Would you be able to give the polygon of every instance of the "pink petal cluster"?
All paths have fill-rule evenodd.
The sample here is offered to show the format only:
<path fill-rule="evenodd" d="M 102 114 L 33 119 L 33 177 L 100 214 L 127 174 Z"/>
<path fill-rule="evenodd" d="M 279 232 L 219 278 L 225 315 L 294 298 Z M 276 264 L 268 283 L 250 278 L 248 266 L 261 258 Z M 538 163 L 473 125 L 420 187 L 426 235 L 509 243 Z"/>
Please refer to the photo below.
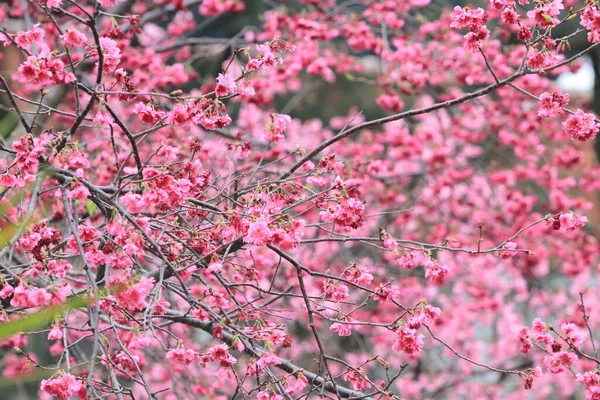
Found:
<path fill-rule="evenodd" d="M 166 359 L 173 363 L 182 363 L 186 365 L 189 365 L 200 357 L 199 353 L 191 349 L 187 348 L 177 348 L 169 351 L 166 355 Z"/>
<path fill-rule="evenodd" d="M 102 37 L 98 40 L 100 40 L 101 50 L 103 54 L 103 73 L 106 74 L 113 72 L 117 69 L 121 60 L 121 49 L 117 46 L 117 42 L 107 37 Z"/>
<path fill-rule="evenodd" d="M 28 57 L 26 61 L 20 65 L 18 78 L 25 82 L 32 82 L 42 87 L 67 84 L 75 81 L 75 77 L 73 73 L 65 70 L 65 65 L 62 60 L 55 58 L 51 55 L 39 56 L 32 56 L 34 55 Z"/>
<path fill-rule="evenodd" d="M 423 349 L 424 345 L 424 335 L 420 334 L 417 334 L 417 331 L 407 326 L 399 328 L 396 334 L 396 340 L 392 347 L 395 351 L 399 352 L 403 352 L 407 354 L 412 355 L 418 353 Z"/>
<path fill-rule="evenodd" d="M 77 394 L 82 399 L 87 399 L 85 392 L 85 384 L 70 374 L 65 373 L 55 378 L 47 379 L 42 380 L 40 388 L 44 392 L 55 397 L 60 400 L 66 400 Z"/>
<path fill-rule="evenodd" d="M 85 34 L 78 30 L 74 28 L 69 28 L 63 35 L 59 35 L 64 42 L 67 47 L 72 48 L 76 48 L 80 46 L 86 42 L 87 38 Z"/>
<path fill-rule="evenodd" d="M 121 276 L 110 276 L 108 283 L 108 287 L 115 291 L 114 295 L 119 306 L 131 311 L 134 311 L 145 308 L 148 304 L 146 299 L 154 287 L 155 283 L 154 279 L 141 276 L 137 282 L 131 282 L 131 279 L 129 275 L 125 275 Z"/>
<path fill-rule="evenodd" d="M 223 13 L 242 13 L 245 9 L 245 3 L 240 0 L 203 0 L 199 8 L 200 15 L 209 16 L 217 16 Z"/>
<path fill-rule="evenodd" d="M 579 108 L 575 113 L 568 118 L 563 124 L 566 132 L 573 140 L 586 141 L 594 139 L 600 128 L 600 124 L 595 121 L 595 115 L 588 113 L 586 113 Z"/>
<path fill-rule="evenodd" d="M 18 32 L 15 38 L 15 42 L 22 48 L 29 49 L 32 43 L 41 44 L 43 40 L 45 35 L 45 31 L 41 28 L 40 29 L 40 24 L 36 24 L 29 30 L 25 32 Z"/>
<path fill-rule="evenodd" d="M 567 106 L 569 101 L 569 95 L 567 94 L 562 95 L 554 91 L 550 93 L 545 92 L 540 95 L 540 105 L 538 109 L 538 115 L 542 117 L 550 117 L 559 116 L 564 114 L 563 108 Z"/>
<path fill-rule="evenodd" d="M 467 27 L 469 31 L 465 36 L 464 46 L 471 51 L 475 51 L 480 49 L 485 41 L 489 38 L 490 32 L 485 25 L 489 19 L 489 15 L 486 11 L 479 7 L 476 9 L 472 9 L 468 7 L 463 8 L 459 6 L 456 6 L 453 11 L 453 21 L 450 25 L 451 28 L 458 29 Z"/>
<path fill-rule="evenodd" d="M 275 114 L 271 116 L 271 122 L 267 124 L 264 135 L 264 139 L 268 141 L 278 142 L 283 141 L 284 137 L 283 133 L 287 130 L 288 125 L 291 121 L 291 117 L 287 115 L 281 114 Z"/>
<path fill-rule="evenodd" d="M 364 224 L 366 215 L 365 211 L 366 211 L 364 204 L 360 200 L 353 198 L 343 198 L 337 203 L 331 204 L 327 209 L 320 212 L 321 219 L 325 222 L 330 222 L 340 227 L 350 229 L 356 229 Z"/>

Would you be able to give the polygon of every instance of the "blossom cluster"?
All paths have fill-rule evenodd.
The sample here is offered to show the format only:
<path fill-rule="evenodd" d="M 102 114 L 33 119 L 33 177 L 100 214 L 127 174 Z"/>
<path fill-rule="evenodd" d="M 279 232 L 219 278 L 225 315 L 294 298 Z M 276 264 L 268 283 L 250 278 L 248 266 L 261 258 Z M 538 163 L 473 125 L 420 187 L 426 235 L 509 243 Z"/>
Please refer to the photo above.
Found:
<path fill-rule="evenodd" d="M 43 0 L 0 4 L 2 59 L 0 86 L 8 118 L 0 122 L 0 134 L 0 324 L 10 332 L 0 339 L 2 376 L 11 381 L 44 375 L 39 384 L 39 398 L 245 398 L 273 400 L 319 397 L 396 399 L 447 398 L 524 398 L 534 389 L 536 398 L 600 397 L 600 367 L 594 333 L 600 326 L 597 271 L 600 175 L 593 147 L 600 125 L 587 96 L 557 87 L 556 76 L 580 68 L 580 58 L 600 42 L 600 10 L 596 2 L 568 0 L 493 0 L 470 5 L 421 0 L 248 2 L 235 0 L 129 2 L 120 0 Z"/>

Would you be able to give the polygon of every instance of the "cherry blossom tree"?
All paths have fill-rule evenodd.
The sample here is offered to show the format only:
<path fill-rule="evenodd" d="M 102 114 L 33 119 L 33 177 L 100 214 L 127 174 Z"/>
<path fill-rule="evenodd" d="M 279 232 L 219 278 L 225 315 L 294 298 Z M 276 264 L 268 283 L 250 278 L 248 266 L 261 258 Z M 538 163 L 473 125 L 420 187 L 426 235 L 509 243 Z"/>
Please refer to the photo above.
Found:
<path fill-rule="evenodd" d="M 40 399 L 277 399 L 336 398 L 369 399 L 472 399 L 575 398 L 600 399 L 600 360 L 594 333 L 600 326 L 597 221 L 587 221 L 600 188 L 600 167 L 584 164 L 585 146 L 597 136 L 600 124 L 585 96 L 562 92 L 553 81 L 561 72 L 578 70 L 585 55 L 600 45 L 600 7 L 595 0 L 492 0 L 456 6 L 441 0 L 327 0 L 263 1 L 258 23 L 247 26 L 250 0 L 17 0 L 0 3 L 0 41 L 17 68 L 0 73 L 0 88 L 6 111 L 0 148 L 0 274 L 2 374 L 7 381 L 35 378 Z M 332 115 L 324 98 L 308 99 L 316 85 L 334 92 L 343 84 L 352 88 L 343 100 L 351 105 L 340 115 Z M 212 34 L 218 25 L 238 21 L 239 32 L 226 37 Z M 323 111 L 319 118 L 301 113 L 301 104 L 313 102 Z M 197 60 L 218 63 L 217 73 L 197 64 Z M 357 106 L 366 96 L 374 104 L 368 112 Z M 48 354 L 42 354 L 31 343 L 39 342 Z"/>

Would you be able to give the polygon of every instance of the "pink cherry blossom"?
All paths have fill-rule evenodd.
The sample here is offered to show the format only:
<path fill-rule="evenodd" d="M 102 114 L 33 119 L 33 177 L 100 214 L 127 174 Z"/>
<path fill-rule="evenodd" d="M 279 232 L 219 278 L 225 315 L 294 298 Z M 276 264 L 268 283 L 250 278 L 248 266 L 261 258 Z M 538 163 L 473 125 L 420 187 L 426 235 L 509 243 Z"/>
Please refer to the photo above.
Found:
<path fill-rule="evenodd" d="M 87 38 L 83 33 L 74 28 L 69 28 L 61 37 L 67 47 L 74 48 L 81 46 L 82 44 L 86 42 Z"/>
<path fill-rule="evenodd" d="M 567 94 L 562 95 L 555 92 L 549 93 L 544 92 L 540 96 L 540 106 L 538 110 L 538 115 L 542 117 L 548 117 L 559 116 L 564 114 L 563 108 L 566 107 L 569 101 L 569 95 Z"/>
<path fill-rule="evenodd" d="M 423 349 L 424 345 L 423 336 L 422 334 L 417 334 L 417 331 L 413 329 L 407 327 L 403 327 L 398 330 L 396 334 L 396 340 L 392 347 L 395 351 L 402 352 L 410 355 L 411 354 L 419 353 Z"/>
<path fill-rule="evenodd" d="M 600 128 L 600 124 L 595 121 L 595 116 L 592 114 L 583 112 L 582 110 L 578 109 L 575 113 L 568 118 L 563 124 L 566 132 L 573 140 L 584 141 L 594 139 Z"/>
<path fill-rule="evenodd" d="M 106 398 L 222 399 L 236 397 L 268 399 L 327 397 L 395 399 L 446 398 L 600 398 L 596 332 L 600 324 L 597 278 L 600 172 L 594 141 L 600 128 L 594 113 L 599 99 L 563 85 L 561 77 L 584 69 L 600 38 L 600 12 L 595 2 L 567 0 L 490 0 L 471 3 L 422 0 L 312 0 L 253 2 L 238 0 L 158 0 L 153 2 L 40 0 L 0 2 L 1 88 L 7 118 L 0 148 L 0 272 L 1 325 L 14 333 L 1 339 L 3 378 L 14 380 L 34 378 L 35 369 L 54 370 L 40 384 L 39 398 L 86 398 L 87 393 Z"/>
<path fill-rule="evenodd" d="M 42 380 L 40 388 L 44 392 L 54 396 L 58 399 L 63 400 L 71 398 L 73 395 L 77 394 L 85 397 L 85 386 L 82 381 L 78 380 L 71 374 L 66 373 L 54 378 Z"/>
<path fill-rule="evenodd" d="M 176 348 L 178 349 L 173 349 L 166 353 L 166 359 L 173 363 L 182 363 L 186 365 L 190 364 L 194 361 L 200 357 L 199 353 L 191 349 L 185 348 Z"/>

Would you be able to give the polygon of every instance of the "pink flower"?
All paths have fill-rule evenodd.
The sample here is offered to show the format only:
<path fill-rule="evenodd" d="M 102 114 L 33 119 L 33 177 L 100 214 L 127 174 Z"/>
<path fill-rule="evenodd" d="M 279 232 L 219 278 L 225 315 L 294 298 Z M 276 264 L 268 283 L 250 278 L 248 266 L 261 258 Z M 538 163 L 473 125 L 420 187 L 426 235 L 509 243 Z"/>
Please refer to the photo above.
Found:
<path fill-rule="evenodd" d="M 586 389 L 587 390 L 591 390 L 592 388 L 596 388 L 600 389 L 600 375 L 597 374 L 599 373 L 593 372 L 587 372 L 583 374 L 577 374 L 576 378 L 578 382 L 584 385 Z"/>
<path fill-rule="evenodd" d="M 410 321 L 409 324 L 412 328 L 418 329 L 420 327 L 424 324 L 428 325 L 434 322 L 440 318 L 441 312 L 440 308 L 435 307 L 427 303 L 422 309 L 418 311 Z"/>
<path fill-rule="evenodd" d="M 337 333 L 340 337 L 344 337 L 351 336 L 352 333 L 349 325 L 345 324 L 337 323 L 338 322 L 331 324 L 330 330 Z"/>
<path fill-rule="evenodd" d="M 98 0 L 98 3 L 102 5 L 105 8 L 109 8 L 114 6 L 120 2 L 122 0 Z"/>
<path fill-rule="evenodd" d="M 85 201 L 90 195 L 90 193 L 86 186 L 85 186 L 79 182 L 78 182 L 74 188 L 68 191 L 68 198 L 71 199 L 76 199 L 81 201 Z"/>
<path fill-rule="evenodd" d="M 354 267 L 346 269 L 344 273 L 343 277 L 351 282 L 361 285 L 367 285 L 373 281 L 373 276 L 366 267 L 355 266 Z"/>
<path fill-rule="evenodd" d="M 27 357 L 21 357 L 16 354 L 7 353 L 4 357 L 4 366 L 2 374 L 4 378 L 8 378 L 9 380 L 18 381 L 27 376 L 31 376 L 35 371 L 35 365 L 28 359 L 30 358 L 35 361 L 38 361 L 38 357 L 33 353 L 29 353 Z"/>
<path fill-rule="evenodd" d="M 539 318 L 534 318 L 532 330 L 534 334 L 534 340 L 541 344 L 552 344 L 554 341 L 551 335 L 547 333 L 548 328 L 546 324 Z"/>
<path fill-rule="evenodd" d="M 438 284 L 442 284 L 449 271 L 448 267 L 444 265 L 440 265 L 437 261 L 433 261 L 430 257 L 423 262 L 423 266 L 425 267 L 425 277 L 429 278 L 433 282 Z"/>
<path fill-rule="evenodd" d="M 155 283 L 154 279 L 152 278 L 141 277 L 138 282 L 128 286 L 129 276 L 126 275 L 121 277 L 115 276 L 111 276 L 109 279 L 108 285 L 111 289 L 117 291 L 114 295 L 119 306 L 131 311 L 141 309 L 147 306 L 146 298 L 154 287 Z"/>
<path fill-rule="evenodd" d="M 264 135 L 264 139 L 270 141 L 278 142 L 284 139 L 283 133 L 286 131 L 288 125 L 291 121 L 291 117 L 289 115 L 281 114 L 273 114 L 271 117 L 271 121 L 266 127 Z"/>
<path fill-rule="evenodd" d="M 501 21 L 506 24 L 509 25 L 513 25 L 518 23 L 520 19 L 519 14 L 517 13 L 513 10 L 509 8 L 506 8 L 501 14 Z"/>
<path fill-rule="evenodd" d="M 115 71 L 117 69 L 121 59 L 121 50 L 117 46 L 117 42 L 107 37 L 100 37 L 100 43 L 103 54 L 103 73 L 108 74 Z M 106 0 L 103 2 L 106 3 Z"/>
<path fill-rule="evenodd" d="M 560 95 L 554 91 L 551 93 L 542 93 L 540 96 L 540 105 L 538 111 L 538 115 L 542 117 L 551 117 L 565 114 L 563 108 L 566 107 L 569 101 L 569 94 Z"/>
<path fill-rule="evenodd" d="M 114 122 L 114 120 L 111 115 L 107 112 L 103 112 L 100 108 L 98 110 L 94 117 L 92 122 L 95 124 L 100 125 L 110 124 Z"/>
<path fill-rule="evenodd" d="M 518 338 L 521 345 L 520 348 L 520 352 L 525 354 L 529 352 L 533 346 L 533 342 L 531 340 L 529 336 L 529 329 L 526 327 L 522 327 L 519 332 Z"/>
<path fill-rule="evenodd" d="M 266 390 L 264 390 L 257 393 L 257 400 L 283 400 L 283 396 L 282 396 L 278 394 L 272 393 Z"/>
<path fill-rule="evenodd" d="M 38 26 L 41 24 L 35 24 L 30 31 L 23 32 L 19 32 L 16 36 L 15 41 L 19 47 L 25 48 L 29 48 L 31 43 L 41 43 L 43 40 L 45 35 L 45 31 Z"/>
<path fill-rule="evenodd" d="M 20 65 L 18 70 L 20 80 L 28 82 L 32 82 L 41 86 L 47 86 L 67 84 L 75 81 L 75 76 L 70 72 L 64 71 L 64 64 L 60 59 L 55 58 L 51 55 L 43 56 L 29 56 L 25 62 Z"/>
<path fill-rule="evenodd" d="M 68 48 L 75 48 L 81 46 L 87 40 L 86 35 L 74 28 L 70 28 L 62 35 L 60 37 Z"/>
<path fill-rule="evenodd" d="M 45 306 L 50 305 L 52 299 L 52 295 L 44 288 L 28 288 L 22 284 L 21 284 L 14 289 L 13 296 L 11 300 L 11 305 L 14 307 L 23 308 Z"/>
<path fill-rule="evenodd" d="M 284 250 L 290 250 L 296 247 L 300 242 L 304 234 L 305 220 L 295 220 L 290 223 L 286 224 L 285 229 L 280 228 L 278 227 L 273 230 L 270 238 L 273 244 L 279 247 Z"/>
<path fill-rule="evenodd" d="M 271 48 L 267 45 L 257 45 L 256 48 L 260 53 L 259 57 L 260 63 L 259 65 L 265 69 L 271 69 L 282 62 L 276 57 Z M 250 67 L 250 61 L 247 66 Z"/>
<path fill-rule="evenodd" d="M 479 30 L 467 33 L 465 36 L 464 47 L 472 51 L 476 51 L 482 47 L 484 42 L 489 38 L 490 32 L 486 26 L 482 26 Z"/>
<path fill-rule="evenodd" d="M 384 240 L 383 243 L 384 247 L 390 249 L 394 249 L 398 247 L 398 243 L 397 242 L 393 237 L 388 235 Z"/>
<path fill-rule="evenodd" d="M 376 294 L 374 294 L 373 299 L 379 302 L 388 302 L 392 301 L 395 297 L 399 295 L 400 292 L 397 286 L 393 285 L 389 286 L 385 286 L 382 284 L 380 284 L 376 291 Z"/>
<path fill-rule="evenodd" d="M 344 380 L 351 383 L 353 390 L 361 390 L 368 389 L 372 385 L 365 379 L 366 373 L 363 368 L 359 368 L 355 370 L 349 370 L 349 372 L 344 376 Z"/>
<path fill-rule="evenodd" d="M 327 222 L 331 222 L 340 227 L 345 227 L 354 229 L 358 228 L 364 224 L 366 217 L 365 207 L 362 202 L 354 198 L 342 198 L 338 204 L 328 207 L 328 209 L 320 212 L 320 215 L 323 221 Z"/>
<path fill-rule="evenodd" d="M 549 371 L 554 374 L 557 374 L 565 371 L 567 367 L 577 361 L 577 357 L 574 353 L 570 352 L 559 352 L 549 356 L 544 357 L 544 363 L 548 368 Z"/>
<path fill-rule="evenodd" d="M 539 366 L 532 369 L 530 375 L 523 375 L 522 377 L 524 380 L 524 389 L 527 390 L 531 390 L 533 386 L 534 381 L 534 377 L 535 378 L 542 376 L 542 370 Z"/>
<path fill-rule="evenodd" d="M 199 353 L 191 349 L 187 348 L 177 348 L 169 351 L 166 355 L 166 359 L 173 363 L 184 363 L 185 365 L 189 365 L 200 357 Z"/>
<path fill-rule="evenodd" d="M 141 121 L 147 124 L 151 124 L 152 125 L 162 120 L 165 116 L 164 112 L 157 111 L 151 106 L 147 104 L 141 103 L 143 102 L 139 102 L 134 106 L 133 113 L 137 115 Z"/>
<path fill-rule="evenodd" d="M 571 137 L 573 140 L 586 141 L 593 139 L 598 132 L 600 125 L 595 120 L 595 116 L 592 114 L 583 112 L 580 108 L 575 113 L 568 118 L 563 124 L 566 131 Z"/>
<path fill-rule="evenodd" d="M 72 265 L 64 260 L 58 260 L 52 259 L 47 261 L 48 272 L 52 275 L 58 278 L 63 278 L 67 275 L 65 274 L 72 269 Z"/>
<path fill-rule="evenodd" d="M 561 323 L 561 329 L 567 336 L 570 341 L 575 347 L 579 348 L 584 341 L 584 337 L 577 329 L 576 325 L 572 323 Z"/>
<path fill-rule="evenodd" d="M 13 187 L 17 186 L 18 182 L 17 178 L 13 175 L 4 173 L 6 174 L 0 174 L 0 186 L 5 187 Z"/>
<path fill-rule="evenodd" d="M 230 93 L 236 92 L 237 88 L 237 84 L 234 77 L 230 74 L 224 74 L 220 73 L 217 78 L 217 82 L 218 82 L 217 86 L 215 90 L 218 97 L 223 97 Z"/>
<path fill-rule="evenodd" d="M 63 335 L 63 333 L 59 326 L 53 326 L 50 331 L 48 335 L 48 340 L 57 340 L 62 339 Z"/>
<path fill-rule="evenodd" d="M 385 94 L 379 96 L 376 100 L 376 102 L 382 109 L 395 112 L 401 112 L 404 106 L 404 103 L 400 97 L 394 94 Z"/>
<path fill-rule="evenodd" d="M 407 354 L 414 354 L 420 352 L 423 348 L 424 344 L 423 340 L 424 336 L 420 334 L 417 335 L 417 331 L 408 327 L 409 326 L 404 326 L 397 331 L 397 339 L 392 347 L 395 351 L 399 352 L 403 352 Z"/>
<path fill-rule="evenodd" d="M 395 252 L 395 259 L 397 259 L 401 267 L 408 270 L 416 268 L 418 265 L 418 258 L 412 253 L 403 253 Z"/>
<path fill-rule="evenodd" d="M 343 284 L 336 285 L 338 286 L 330 285 L 326 286 L 325 291 L 329 298 L 336 302 L 347 300 L 349 297 L 349 290 L 347 286 Z"/>
<path fill-rule="evenodd" d="M 502 259 L 508 259 L 512 257 L 516 254 L 513 250 L 517 249 L 517 243 L 508 241 L 502 248 L 506 249 L 500 252 L 499 257 Z"/>
<path fill-rule="evenodd" d="M 280 361 L 277 356 L 273 353 L 269 353 L 267 354 L 263 354 L 259 360 L 256 363 L 259 367 L 264 368 L 270 366 L 279 365 Z"/>
<path fill-rule="evenodd" d="M 55 378 L 46 380 L 42 380 L 40 388 L 44 392 L 50 395 L 52 395 L 61 400 L 65 400 L 77 394 L 81 397 L 85 396 L 85 387 L 84 383 L 76 379 L 73 375 L 65 373 Z"/>
<path fill-rule="evenodd" d="M 221 344 L 213 347 L 208 350 L 209 355 L 211 360 L 214 361 L 220 361 L 225 360 L 230 357 L 230 355 L 228 351 L 230 349 L 225 345 Z"/>
<path fill-rule="evenodd" d="M 475 31 L 479 29 L 482 25 L 486 23 L 489 17 L 487 13 L 483 9 L 479 7 L 473 10 L 468 7 L 463 8 L 457 5 L 453 10 L 453 21 L 450 25 L 451 28 L 458 29 L 468 27 L 470 31 Z"/>
<path fill-rule="evenodd" d="M 545 333 L 547 329 L 547 325 L 539 318 L 535 318 L 533 322 L 533 326 L 532 328 L 534 332 L 535 333 L 539 334 L 541 333 Z"/>
<path fill-rule="evenodd" d="M 254 71 L 260 68 L 261 63 L 260 60 L 254 58 L 249 60 L 246 66 L 246 69 L 249 71 Z"/>
<path fill-rule="evenodd" d="M 549 67 L 559 60 L 558 56 L 556 54 L 536 51 L 530 54 L 527 60 L 527 65 L 531 68 L 535 69 L 538 68 L 544 68 Z"/>
<path fill-rule="evenodd" d="M 56 8 L 60 7 L 63 3 L 63 0 L 46 0 L 46 6 L 49 8 Z"/>
<path fill-rule="evenodd" d="M 147 347 L 151 344 L 152 338 L 148 336 L 136 336 L 127 344 L 127 348 L 131 350 L 140 349 L 146 348 Z"/>
<path fill-rule="evenodd" d="M 561 0 L 555 0 L 547 4 L 535 6 L 537 7 L 527 12 L 527 16 L 531 19 L 535 21 L 536 24 L 542 28 L 547 28 L 557 24 L 560 21 L 556 17 L 564 7 Z"/>
<path fill-rule="evenodd" d="M 72 286 L 68 285 L 56 286 L 51 286 L 49 290 L 50 296 L 50 305 L 56 306 L 62 304 L 66 301 L 67 297 L 72 290 Z"/>
<path fill-rule="evenodd" d="M 38 232 L 30 232 L 30 233 L 23 236 L 20 238 L 19 243 L 25 250 L 30 251 L 34 249 L 42 238 L 41 234 Z"/>
<path fill-rule="evenodd" d="M 597 7 L 596 7 L 591 4 L 585 8 L 583 12 L 580 16 L 581 20 L 581 25 L 589 30 L 588 35 L 588 41 L 595 43 L 600 42 L 600 13 Z"/>
<path fill-rule="evenodd" d="M 323 58 L 319 58 L 312 61 L 306 68 L 306 72 L 312 75 L 321 75 L 326 82 L 331 83 L 335 81 L 335 75 L 333 71 L 330 67 L 327 59 Z"/>
<path fill-rule="evenodd" d="M 244 239 L 244 242 L 254 244 L 258 246 L 264 246 L 269 243 L 272 233 L 271 229 L 269 228 L 267 220 L 263 218 L 260 218 L 250 225 L 247 235 Z"/>
<path fill-rule="evenodd" d="M 208 271 L 210 272 L 214 272 L 218 273 L 222 272 L 223 268 L 223 265 L 219 262 L 214 262 L 210 264 L 209 264 L 207 268 Z"/>
<path fill-rule="evenodd" d="M 226 11 L 226 7 L 223 1 L 215 0 L 203 0 L 199 8 L 200 14 L 206 16 L 217 16 Z"/>
<path fill-rule="evenodd" d="M 292 396 L 297 393 L 298 393 L 308 385 L 308 379 L 301 373 L 299 373 L 296 378 L 296 382 L 295 383 L 291 383 L 291 379 L 288 379 L 286 383 L 287 386 L 285 392 L 287 395 Z M 281 399 L 283 399 L 282 396 Z"/>
<path fill-rule="evenodd" d="M 6 283 L 2 288 L 0 291 L 0 298 L 5 299 L 9 297 L 13 294 L 14 290 L 13 286 L 9 285 L 11 284 Z"/>

